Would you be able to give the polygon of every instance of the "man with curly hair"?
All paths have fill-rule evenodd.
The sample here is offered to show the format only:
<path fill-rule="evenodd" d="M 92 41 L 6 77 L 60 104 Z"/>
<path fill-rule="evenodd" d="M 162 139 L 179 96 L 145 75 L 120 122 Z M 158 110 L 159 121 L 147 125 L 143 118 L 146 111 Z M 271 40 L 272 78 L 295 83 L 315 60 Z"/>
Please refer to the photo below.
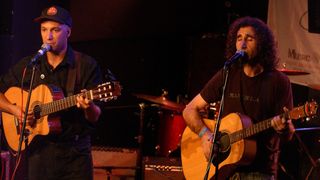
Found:
<path fill-rule="evenodd" d="M 245 56 L 232 65 L 217 72 L 205 86 L 198 95 L 191 100 L 182 113 L 188 127 L 199 136 L 204 154 L 208 161 L 211 152 L 213 131 L 204 122 L 199 112 L 203 111 L 210 103 L 216 102 L 221 100 L 226 70 L 227 68 L 229 73 L 225 90 L 223 110 L 221 113 L 222 118 L 231 113 L 239 113 L 248 116 L 254 125 L 255 124 L 271 117 L 271 128 L 252 136 L 256 143 L 256 151 L 255 155 L 249 162 L 238 165 L 232 172 L 227 175 L 219 175 L 219 179 L 264 179 L 269 180 L 277 178 L 277 169 L 280 150 L 280 140 L 290 140 L 294 132 L 294 127 L 290 119 L 278 116 L 292 108 L 293 104 L 291 85 L 289 80 L 286 75 L 276 69 L 278 62 L 277 50 L 275 40 L 272 31 L 264 22 L 259 19 L 251 17 L 244 17 L 236 20 L 230 25 L 226 43 L 226 59 L 230 59 L 235 53 L 241 51 L 245 53 Z"/>

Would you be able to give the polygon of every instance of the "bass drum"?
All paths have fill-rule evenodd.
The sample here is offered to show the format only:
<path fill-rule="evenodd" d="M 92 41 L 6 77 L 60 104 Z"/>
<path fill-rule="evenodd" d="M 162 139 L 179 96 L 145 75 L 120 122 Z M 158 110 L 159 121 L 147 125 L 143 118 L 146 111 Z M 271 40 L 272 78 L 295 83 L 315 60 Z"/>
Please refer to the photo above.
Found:
<path fill-rule="evenodd" d="M 186 125 L 181 113 L 174 113 L 171 111 L 163 111 L 163 113 L 160 119 L 158 135 L 158 140 L 159 144 L 156 147 L 157 155 L 166 157 L 173 156 L 172 154 L 180 148 L 180 142 L 182 135 L 183 132 L 186 126 Z"/>

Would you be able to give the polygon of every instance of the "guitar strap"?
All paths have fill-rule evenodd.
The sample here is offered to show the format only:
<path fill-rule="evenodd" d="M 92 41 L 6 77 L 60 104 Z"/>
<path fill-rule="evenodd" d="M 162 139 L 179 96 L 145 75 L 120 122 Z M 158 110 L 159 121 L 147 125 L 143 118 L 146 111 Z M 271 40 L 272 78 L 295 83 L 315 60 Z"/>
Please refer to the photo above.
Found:
<path fill-rule="evenodd" d="M 74 54 L 74 58 L 75 62 L 74 66 L 70 65 L 68 69 L 68 74 L 66 88 L 67 96 L 72 96 L 74 94 L 75 90 L 75 86 L 79 87 L 80 83 L 80 63 L 79 61 L 80 57 L 80 53 L 78 52 L 73 51 Z"/>

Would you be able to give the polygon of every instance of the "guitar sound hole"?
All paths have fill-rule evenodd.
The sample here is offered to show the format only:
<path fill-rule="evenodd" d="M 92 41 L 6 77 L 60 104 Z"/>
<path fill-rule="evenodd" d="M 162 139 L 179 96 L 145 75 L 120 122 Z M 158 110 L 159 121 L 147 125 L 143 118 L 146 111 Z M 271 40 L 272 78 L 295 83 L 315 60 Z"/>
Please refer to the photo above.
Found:
<path fill-rule="evenodd" d="M 227 152 L 230 148 L 230 141 L 229 137 L 227 133 L 222 133 L 220 140 L 220 151 L 223 152 Z"/>
<path fill-rule="evenodd" d="M 230 147 L 230 141 L 229 137 L 227 133 L 222 133 L 220 134 L 219 143 L 219 147 L 220 145 L 219 152 L 218 157 L 217 157 L 214 158 L 212 162 L 213 164 L 218 161 L 220 164 L 222 162 L 229 156 L 231 148 Z M 216 159 L 218 158 L 218 160 Z"/>

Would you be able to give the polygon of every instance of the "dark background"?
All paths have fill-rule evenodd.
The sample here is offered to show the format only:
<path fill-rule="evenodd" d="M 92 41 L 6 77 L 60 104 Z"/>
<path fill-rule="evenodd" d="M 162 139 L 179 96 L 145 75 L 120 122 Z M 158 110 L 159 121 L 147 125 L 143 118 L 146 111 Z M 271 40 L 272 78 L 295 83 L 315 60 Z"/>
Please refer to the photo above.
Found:
<path fill-rule="evenodd" d="M 21 1 L 15 0 L 1 0 L 0 5 L 0 74 L 6 73 L 7 69 L 24 56 L 29 55 L 37 51 L 41 45 L 39 25 L 32 21 L 35 17 L 39 16 L 42 9 L 52 4 L 57 4 L 69 10 L 73 17 L 74 24 L 70 41 L 74 49 L 87 53 L 96 59 L 102 68 L 103 75 L 107 75 L 107 69 L 111 70 L 123 86 L 122 95 L 115 101 L 107 103 L 103 108 L 103 113 L 93 137 L 94 145 L 137 148 L 136 137 L 138 133 L 140 117 L 140 103 L 150 104 L 150 102 L 136 98 L 132 93 L 140 93 L 157 96 L 161 95 L 163 90 L 169 91 L 168 98 L 173 101 L 181 100 L 187 102 L 195 96 L 207 81 L 223 65 L 224 47 L 227 28 L 233 20 L 239 17 L 250 15 L 267 22 L 268 0 L 188 0 L 180 1 L 164 0 L 160 1 L 140 0 L 93 0 L 89 1 L 79 0 L 52 1 L 36 0 Z M 295 139 L 291 144 L 284 145 L 284 152 L 281 158 L 281 162 L 291 175 L 303 178 L 310 167 L 310 162 L 306 157 L 305 150 L 301 149 L 301 144 Z M 145 155 L 154 154 L 153 147 L 157 142 L 156 138 L 165 132 L 157 132 L 157 124 L 165 121 L 158 116 L 162 113 L 169 114 L 173 112 L 147 106 L 144 120 L 146 141 Z M 319 99 L 318 90 L 298 85 L 292 83 L 295 107 L 311 99 Z M 319 149 L 319 131 L 300 131 L 296 133 L 301 136 L 314 159 L 319 158 L 319 154 L 315 149 Z M 318 126 L 316 117 L 307 122 L 297 123 L 298 128 Z M 312 31 L 317 33 L 319 25 L 314 24 Z M 295 163 L 287 163 L 294 158 Z M 289 177 L 286 173 L 282 172 L 284 177 Z"/>

